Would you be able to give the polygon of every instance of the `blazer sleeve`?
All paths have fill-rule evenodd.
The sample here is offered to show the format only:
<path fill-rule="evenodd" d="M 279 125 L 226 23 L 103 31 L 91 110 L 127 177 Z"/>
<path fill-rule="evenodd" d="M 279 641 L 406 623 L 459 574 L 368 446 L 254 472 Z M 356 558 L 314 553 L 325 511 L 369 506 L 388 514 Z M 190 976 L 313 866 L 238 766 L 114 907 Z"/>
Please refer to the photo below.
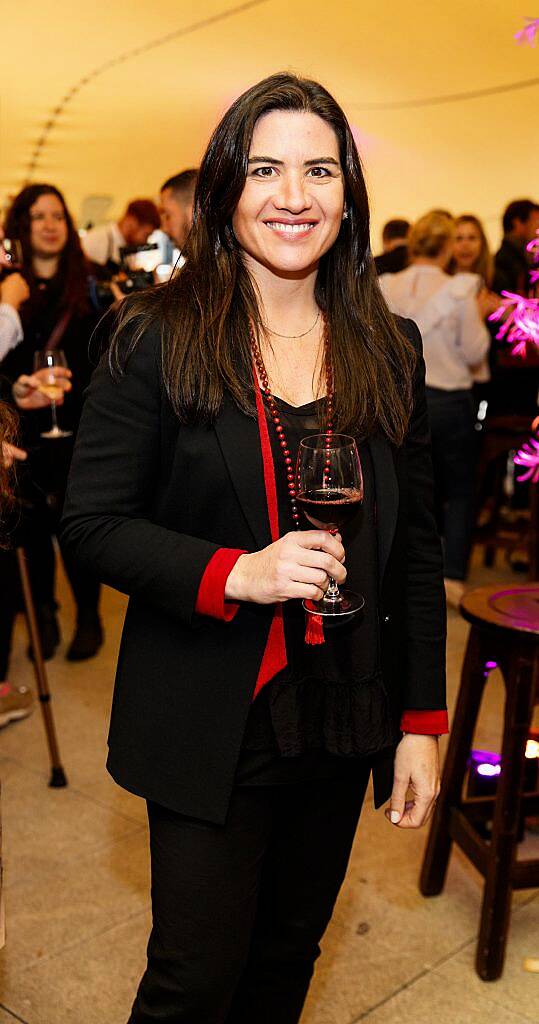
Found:
<path fill-rule="evenodd" d="M 416 349 L 418 357 L 414 383 L 414 405 L 408 431 L 404 445 L 407 471 L 407 490 L 408 520 L 406 584 L 407 667 L 402 706 L 408 710 L 446 710 L 445 658 L 446 628 L 446 607 L 443 574 L 442 548 L 435 521 L 430 435 L 425 390 L 425 369 L 420 331 L 414 321 L 406 320 L 403 328 Z"/>
<path fill-rule="evenodd" d="M 162 403 L 166 400 L 162 383 L 159 332 L 151 330 L 145 334 L 130 357 L 123 375 L 112 377 L 106 355 L 95 372 L 87 392 L 70 473 L 61 528 L 61 544 L 66 554 L 103 582 L 189 624 L 193 618 L 200 584 L 206 567 L 219 545 L 169 529 L 151 520 L 159 485 L 160 463 L 160 428 Z"/>

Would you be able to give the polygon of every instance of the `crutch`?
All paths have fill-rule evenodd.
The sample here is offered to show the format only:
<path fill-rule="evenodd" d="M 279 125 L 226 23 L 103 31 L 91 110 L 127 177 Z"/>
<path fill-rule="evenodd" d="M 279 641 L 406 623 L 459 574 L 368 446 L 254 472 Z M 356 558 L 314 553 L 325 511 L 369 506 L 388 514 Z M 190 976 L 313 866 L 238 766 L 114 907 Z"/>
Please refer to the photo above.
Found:
<path fill-rule="evenodd" d="M 33 663 L 36 682 L 44 723 L 51 764 L 51 774 L 49 786 L 55 788 L 65 787 L 67 783 L 65 772 L 61 763 L 52 711 L 51 700 L 41 642 L 28 570 L 23 547 L 17 547 L 16 552 L 19 572 L 23 594 L 25 614 L 29 637 L 33 653 Z"/>

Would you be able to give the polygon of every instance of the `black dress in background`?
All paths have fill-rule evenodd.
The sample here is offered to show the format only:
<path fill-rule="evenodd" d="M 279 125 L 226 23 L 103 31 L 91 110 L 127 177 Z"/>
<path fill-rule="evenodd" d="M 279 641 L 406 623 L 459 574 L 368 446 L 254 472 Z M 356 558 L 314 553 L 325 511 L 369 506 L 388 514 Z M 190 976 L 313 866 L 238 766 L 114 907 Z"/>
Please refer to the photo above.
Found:
<path fill-rule="evenodd" d="M 89 307 L 86 314 L 73 313 L 57 346 L 63 351 L 72 374 L 72 389 L 57 413 L 60 427 L 72 431 L 72 436 L 53 440 L 41 439 L 40 432 L 51 427 L 51 408 L 20 413 L 20 444 L 28 453 L 27 461 L 18 466 L 18 485 L 24 511 L 13 540 L 24 544 L 38 615 L 50 622 L 56 608 L 55 593 L 55 553 L 53 544 L 62 510 L 74 443 L 81 415 L 84 394 L 97 360 L 91 353 L 91 339 L 100 315 Z M 11 401 L 11 384 L 22 374 L 32 374 L 35 351 L 43 350 L 65 310 L 62 304 L 63 284 L 59 277 L 37 280 L 30 299 L 21 309 L 24 340 L 10 352 L 0 364 L 3 397 Z M 18 601 L 13 552 L 0 552 L 0 571 L 3 579 L 9 579 L 10 587 L 1 587 L 0 608 L 0 680 L 7 678 L 13 620 Z M 64 563 L 76 602 L 78 618 L 97 615 L 100 586 L 92 577 L 64 558 Z"/>

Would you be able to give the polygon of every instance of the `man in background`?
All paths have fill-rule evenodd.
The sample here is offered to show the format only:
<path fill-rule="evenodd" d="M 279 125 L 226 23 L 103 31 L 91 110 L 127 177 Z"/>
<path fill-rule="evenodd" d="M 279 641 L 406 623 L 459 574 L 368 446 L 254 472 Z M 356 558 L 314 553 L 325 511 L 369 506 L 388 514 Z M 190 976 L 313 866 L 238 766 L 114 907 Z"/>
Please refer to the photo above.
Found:
<path fill-rule="evenodd" d="M 410 227 L 408 220 L 395 218 L 389 221 L 384 225 L 382 236 L 383 253 L 375 258 L 375 264 L 378 275 L 386 273 L 398 273 L 407 266 L 408 258 L 408 250 L 407 246 Z"/>
<path fill-rule="evenodd" d="M 178 248 L 181 252 L 192 226 L 195 187 L 198 173 L 196 169 L 187 169 L 169 178 L 162 186 L 160 192 L 161 229 L 167 234 L 174 246 Z"/>
<path fill-rule="evenodd" d="M 160 219 L 159 212 L 155 204 L 150 199 L 136 199 L 129 203 L 125 212 L 118 222 L 101 225 L 91 229 L 81 239 L 83 248 L 88 258 L 95 263 L 104 266 L 118 266 L 120 262 L 120 249 L 127 246 L 137 246 L 146 244 L 150 235 L 160 226 Z"/>
<path fill-rule="evenodd" d="M 510 202 L 503 215 L 503 241 L 495 257 L 495 268 L 493 290 L 498 293 L 504 290 L 523 295 L 527 295 L 529 291 L 529 274 L 531 262 L 526 251 L 527 244 L 536 237 L 539 227 L 539 205 L 528 198 Z"/>

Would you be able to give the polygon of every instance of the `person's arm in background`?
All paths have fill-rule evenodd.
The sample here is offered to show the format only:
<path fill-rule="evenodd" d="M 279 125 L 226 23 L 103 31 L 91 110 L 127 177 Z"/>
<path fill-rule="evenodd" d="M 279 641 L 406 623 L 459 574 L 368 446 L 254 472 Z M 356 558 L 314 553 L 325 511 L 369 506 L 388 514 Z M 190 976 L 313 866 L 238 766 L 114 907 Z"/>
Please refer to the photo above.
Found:
<path fill-rule="evenodd" d="M 470 368 L 479 365 L 488 352 L 490 344 L 490 335 L 484 321 L 483 307 L 486 306 L 486 300 L 481 292 L 478 296 L 472 291 L 458 301 L 458 309 L 460 325 L 459 338 L 459 347 L 466 363 Z"/>
<path fill-rule="evenodd" d="M 23 331 L 19 314 L 20 305 L 29 297 L 29 289 L 26 281 L 20 274 L 16 273 L 8 276 L 0 282 L 0 361 L 6 356 L 9 351 L 23 340 Z"/>

